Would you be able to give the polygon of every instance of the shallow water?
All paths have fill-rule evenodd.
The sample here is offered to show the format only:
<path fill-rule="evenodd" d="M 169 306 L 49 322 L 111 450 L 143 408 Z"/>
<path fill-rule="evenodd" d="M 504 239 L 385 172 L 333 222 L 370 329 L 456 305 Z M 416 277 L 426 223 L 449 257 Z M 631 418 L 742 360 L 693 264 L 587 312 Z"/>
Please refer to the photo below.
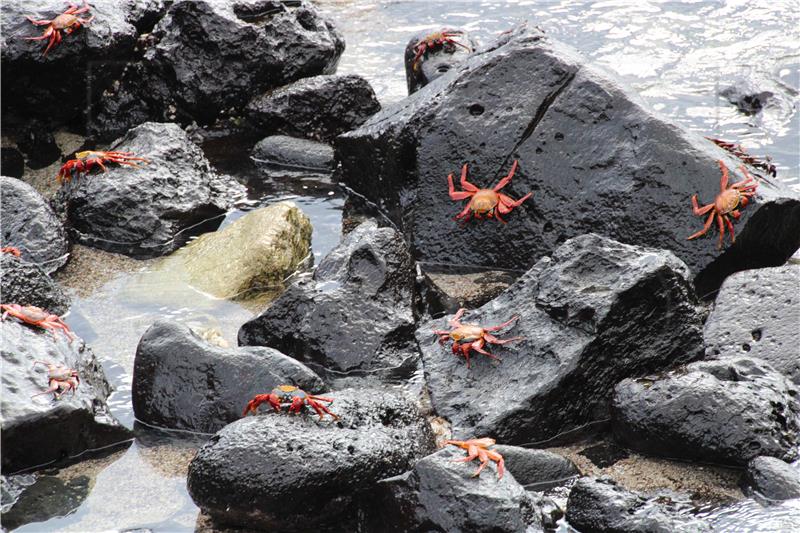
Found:
<path fill-rule="evenodd" d="M 362 74 L 370 81 L 383 105 L 399 101 L 407 94 L 402 61 L 404 47 L 413 32 L 446 25 L 466 29 L 481 43 L 525 20 L 578 49 L 594 61 L 608 67 L 639 92 L 648 106 L 699 133 L 742 142 L 753 154 L 772 154 L 781 179 L 800 190 L 800 126 L 796 117 L 797 90 L 800 85 L 800 16 L 794 1 L 669 2 L 619 1 L 586 2 L 498 1 L 366 1 L 328 0 L 317 4 L 336 21 L 348 44 L 338 72 Z M 56 492 L 74 497 L 21 500 L 14 510 L 16 531 L 89 531 L 149 528 L 155 531 L 195 531 L 199 511 L 186 493 L 185 468 L 203 436 L 159 432 L 137 425 L 135 442 L 112 454 L 41 474 L 37 482 L 43 494 L 55 486 Z M 170 318 L 194 327 L 215 329 L 234 347 L 238 327 L 255 312 L 251 307 L 210 297 L 158 268 L 158 259 L 133 272 L 119 274 L 88 296 L 77 297 L 66 322 L 91 345 L 101 359 L 116 390 L 110 402 L 113 413 L 129 428 L 135 425 L 129 396 L 133 360 L 138 339 L 157 318 Z M 280 176 L 263 181 L 261 173 L 233 148 L 224 160 L 216 149 L 208 155 L 222 171 L 230 173 L 249 185 L 249 198 L 226 216 L 223 227 L 251 209 L 289 198 L 297 203 L 311 219 L 314 228 L 312 251 L 316 262 L 335 246 L 340 237 L 344 192 L 314 177 Z M 702 514 L 719 532 L 800 531 L 800 501 L 766 507 L 748 500 L 727 508 L 706 510 Z M 752 118 L 741 114 L 716 92 L 730 80 L 744 73 L 764 82 L 765 87 L 785 93 L 785 103 Z"/>

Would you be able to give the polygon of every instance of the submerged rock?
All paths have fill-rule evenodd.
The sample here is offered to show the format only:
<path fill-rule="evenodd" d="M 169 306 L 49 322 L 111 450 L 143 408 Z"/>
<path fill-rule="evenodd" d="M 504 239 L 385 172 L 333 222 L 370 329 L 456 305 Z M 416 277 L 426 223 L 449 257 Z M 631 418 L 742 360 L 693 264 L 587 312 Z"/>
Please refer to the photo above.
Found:
<path fill-rule="evenodd" d="M 3 394 L 0 400 L 2 450 L 2 473 L 7 474 L 73 456 L 85 451 L 123 441 L 130 437 L 130 432 L 118 423 L 109 413 L 106 402 L 110 389 L 100 364 L 90 349 L 79 339 L 69 343 L 64 335 L 20 324 L 14 319 L 0 320 L 0 349 L 3 365 L 2 382 Z M 66 393 L 57 400 L 50 394 L 32 397 L 48 388 L 48 372 L 46 367 L 34 364 L 34 360 L 63 365 L 78 371 L 80 383 L 76 391 Z"/>
<path fill-rule="evenodd" d="M 74 177 L 59 190 L 54 200 L 58 209 L 64 212 L 75 238 L 83 244 L 110 251 L 138 257 L 154 257 L 168 253 L 180 247 L 191 235 L 215 229 L 239 192 L 232 178 L 224 178 L 216 174 L 202 152 L 175 123 L 147 123 L 135 128 L 112 145 L 110 149 L 131 152 L 151 161 L 138 167 L 110 164 L 106 173 L 93 172 Z"/>
<path fill-rule="evenodd" d="M 279 385 L 294 385 L 312 394 L 322 392 L 325 384 L 314 372 L 295 360 L 267 347 L 250 347 L 227 349 L 211 345 L 185 326 L 167 321 L 159 321 L 150 327 L 141 338 L 136 353 L 132 389 L 133 408 L 137 419 L 148 424 L 169 428 L 209 432 L 216 432 L 226 425 L 239 419 L 246 404 L 256 394 L 268 393 Z"/>
<path fill-rule="evenodd" d="M 533 30 L 519 30 L 477 53 L 413 96 L 379 112 L 358 129 L 338 137 L 335 146 L 342 182 L 374 203 L 401 228 L 420 262 L 524 270 L 569 238 L 592 231 L 626 243 L 668 249 L 689 266 L 700 295 L 713 291 L 732 271 L 783 264 L 800 245 L 800 195 L 776 180 L 762 180 L 756 197 L 735 224 L 736 243 L 718 252 L 713 227 L 708 238 L 690 241 L 686 238 L 703 227 L 703 219 L 692 214 L 691 198 L 695 193 L 703 203 L 712 202 L 720 189 L 719 159 L 731 169 L 733 181 L 741 181 L 740 162 L 712 143 L 662 118 L 598 67 L 586 63 L 575 51 Z M 516 159 L 520 166 L 503 192 L 516 200 L 531 191 L 534 196 L 507 216 L 507 226 L 488 220 L 459 224 L 451 220 L 467 202 L 450 200 L 446 176 L 458 176 L 464 164 L 468 164 L 468 181 L 479 187 L 493 187 L 509 170 Z"/>
<path fill-rule="evenodd" d="M 556 250 L 552 258 L 543 259 L 497 298 L 465 315 L 461 323 L 495 326 L 519 314 L 519 320 L 495 335 L 500 338 L 523 337 L 520 341 L 503 346 L 486 345 L 502 362 L 497 362 L 473 351 L 471 368 L 451 352 L 450 343 L 439 345 L 433 329 L 449 330 L 448 317 L 421 324 L 417 331 L 431 401 L 436 413 L 452 422 L 454 435 L 488 435 L 510 444 L 540 441 L 590 421 L 607 417 L 607 405 L 616 383 L 623 378 L 674 366 L 697 357 L 702 353 L 701 318 L 685 265 L 669 252 L 621 244 L 601 236 L 589 234 L 569 240 Z"/>
<path fill-rule="evenodd" d="M 706 355 L 712 357 L 721 357 L 745 355 L 763 360 L 800 385 L 800 357 L 797 352 L 800 345 L 800 265 L 786 265 L 781 267 L 751 270 L 736 273 L 725 280 L 716 298 L 714 308 L 705 325 Z"/>
<path fill-rule="evenodd" d="M 54 314 L 63 315 L 69 309 L 70 300 L 61 287 L 38 265 L 24 262 L 12 254 L 0 254 L 0 295 L 2 295 L 2 303 L 13 303 L 21 305 L 31 305 L 43 308 Z"/>
<path fill-rule="evenodd" d="M 477 47 L 477 43 L 466 31 L 450 28 L 439 30 L 431 29 L 415 34 L 406 45 L 404 55 L 404 62 L 408 91 L 409 95 L 419 90 L 463 62 Z M 451 37 L 455 41 L 465 46 L 460 46 L 456 44 L 448 43 L 428 49 L 415 63 L 417 45 L 428 36 L 439 31 L 459 32 Z"/>
<path fill-rule="evenodd" d="M 18 179 L 1 176 L 0 181 L 0 226 L 2 226 L 2 238 L 0 242 L 1 247 L 11 246 L 20 249 L 22 261 L 36 264 L 49 274 L 55 271 L 66 263 L 68 258 L 69 245 L 64 228 L 46 200 L 31 186 Z"/>
<path fill-rule="evenodd" d="M 403 396 L 378 390 L 362 389 L 324 394 L 335 400 L 330 409 L 341 418 L 338 422 L 327 420 L 321 422 L 313 415 L 297 416 L 273 413 L 247 417 L 225 427 L 200 449 L 189 466 L 188 489 L 195 503 L 218 524 L 279 531 L 355 530 L 344 526 L 354 517 L 353 501 L 365 491 L 370 491 L 379 480 L 405 472 L 420 458 L 433 450 L 433 437 L 429 426 L 414 404 Z"/>
<path fill-rule="evenodd" d="M 800 469 L 774 457 L 760 456 L 753 459 L 748 463 L 744 478 L 744 484 L 761 495 L 772 500 L 786 500 L 800 497 Z"/>
<path fill-rule="evenodd" d="M 280 135 L 275 135 L 264 138 L 256 144 L 252 151 L 252 157 L 261 163 L 298 170 L 311 170 L 321 172 L 332 172 L 335 164 L 333 149 L 329 145 L 322 143 L 305 139 L 301 139 Z"/>
<path fill-rule="evenodd" d="M 692 363 L 684 368 L 659 376 L 625 380 L 617 385 L 612 406 L 612 424 L 615 438 L 624 446 L 650 454 L 674 458 L 744 466 L 750 459 L 765 454 L 790 461 L 797 457 L 800 406 L 797 399 L 798 387 L 763 361 L 742 356 Z"/>

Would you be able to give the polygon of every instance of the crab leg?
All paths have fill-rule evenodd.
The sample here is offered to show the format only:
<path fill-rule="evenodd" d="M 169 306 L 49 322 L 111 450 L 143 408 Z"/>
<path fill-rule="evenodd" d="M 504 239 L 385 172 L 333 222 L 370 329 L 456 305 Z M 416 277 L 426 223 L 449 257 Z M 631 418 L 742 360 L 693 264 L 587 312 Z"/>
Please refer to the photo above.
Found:
<path fill-rule="evenodd" d="M 46 390 L 42 392 L 32 395 L 31 398 L 41 395 L 44 395 L 50 393 L 54 393 L 59 389 L 59 385 L 57 381 L 55 380 L 50 380 L 50 387 Z M 56 395 L 57 398 L 60 395 Z"/>
<path fill-rule="evenodd" d="M 687 240 L 691 240 L 701 236 L 705 234 L 709 229 L 713 221 L 715 216 L 713 211 L 709 216 L 703 228 L 703 229 L 688 237 Z M 714 207 L 712 205 L 706 207 Z"/>
<path fill-rule="evenodd" d="M 733 224 L 728 216 L 723 216 L 724 219 L 730 233 L 731 237 L 731 243 L 735 243 L 735 237 Z"/>
<path fill-rule="evenodd" d="M 718 163 L 721 170 L 722 174 L 720 181 L 720 192 L 724 192 L 727 188 L 728 183 L 729 179 L 728 170 L 721 159 Z"/>
<path fill-rule="evenodd" d="M 474 193 L 467 191 L 456 191 L 454 187 L 453 179 L 453 175 L 449 173 L 448 177 L 448 181 L 449 195 L 453 200 L 462 200 L 471 197 Z"/>
<path fill-rule="evenodd" d="M 703 215 L 715 207 L 713 203 L 705 205 L 701 208 L 698 204 L 697 199 L 697 194 L 692 196 L 692 200 L 693 210 L 694 214 L 699 216 Z"/>
<path fill-rule="evenodd" d="M 520 206 L 524 202 L 534 194 L 530 192 L 518 200 L 514 200 L 506 195 L 498 193 L 500 200 L 500 204 L 505 206 L 509 208 L 509 213 L 512 208 Z"/>
<path fill-rule="evenodd" d="M 488 342 L 492 344 L 496 344 L 500 345 L 505 344 L 516 341 L 523 340 L 523 337 L 517 337 L 506 339 L 499 339 L 496 337 L 487 333 L 484 333 L 484 339 Z"/>
<path fill-rule="evenodd" d="M 472 203 L 474 198 L 468 202 L 468 203 L 464 209 L 459 214 L 454 217 L 454 221 L 460 218 L 465 217 L 465 221 L 469 220 L 469 217 L 471 210 Z M 477 219 L 477 214 L 476 217 Z"/>
<path fill-rule="evenodd" d="M 479 188 L 467 181 L 467 172 L 468 166 L 466 162 L 462 168 L 461 178 L 460 182 L 463 190 L 475 192 L 479 190 Z"/>
<path fill-rule="evenodd" d="M 483 349 L 484 342 L 483 339 L 480 339 L 467 346 L 470 347 L 479 353 L 496 360 L 500 361 L 501 359 L 493 354 Z"/>
<path fill-rule="evenodd" d="M 510 171 L 508 175 L 502 179 L 498 183 L 493 189 L 494 192 L 497 192 L 505 186 L 510 182 L 517 168 L 518 160 L 514 160 Z"/>
<path fill-rule="evenodd" d="M 486 450 L 480 449 L 478 451 L 478 457 L 481 462 L 479 467 L 473 475 L 472 477 L 478 477 L 483 469 L 485 468 L 488 463 L 489 459 Z"/>
<path fill-rule="evenodd" d="M 30 16 L 26 16 L 26 17 L 29 21 L 35 25 L 46 25 L 50 24 L 51 21 L 47 20 L 37 20 Z M 38 40 L 42 38 L 38 37 L 36 38 L 26 38 L 24 39 L 31 40 Z"/>
<path fill-rule="evenodd" d="M 487 327 L 483 328 L 485 332 L 486 331 L 496 331 L 501 329 L 509 325 L 520 318 L 516 315 L 512 317 L 512 318 L 505 322 L 497 326 Z"/>
<path fill-rule="evenodd" d="M 460 320 L 464 314 L 466 310 L 466 308 L 460 308 L 457 312 L 456 314 L 449 322 L 452 327 L 456 327 L 456 328 L 461 326 Z M 448 334 L 449 336 L 449 331 Z"/>
<path fill-rule="evenodd" d="M 718 214 L 716 216 L 718 224 L 719 230 L 719 240 L 718 249 L 722 249 L 723 245 L 724 229 L 724 225 L 722 215 Z"/>
<path fill-rule="evenodd" d="M 500 222 L 504 224 L 507 224 L 507 222 L 500 217 L 500 213 L 502 212 L 502 209 L 498 209 L 494 214 L 494 217 Z M 499 204 L 498 207 L 502 206 L 502 204 Z"/>

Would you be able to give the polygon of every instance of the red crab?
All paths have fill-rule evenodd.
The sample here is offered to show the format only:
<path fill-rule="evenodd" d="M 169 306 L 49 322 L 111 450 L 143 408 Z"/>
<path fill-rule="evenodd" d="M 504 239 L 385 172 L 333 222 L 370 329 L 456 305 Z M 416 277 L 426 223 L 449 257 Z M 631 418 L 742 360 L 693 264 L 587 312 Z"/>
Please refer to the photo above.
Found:
<path fill-rule="evenodd" d="M 716 218 L 719 230 L 719 239 L 718 250 L 723 247 L 724 228 L 726 224 L 731 237 L 731 243 L 735 243 L 735 237 L 733 225 L 730 216 L 738 220 L 740 216 L 739 208 L 743 208 L 749 203 L 749 199 L 754 196 L 758 183 L 749 174 L 744 166 L 739 167 L 745 176 L 745 180 L 729 185 L 728 169 L 720 159 L 719 164 L 722 174 L 720 184 L 720 192 L 713 203 L 699 207 L 696 194 L 692 196 L 693 211 L 695 215 L 702 216 L 710 212 L 703 229 L 688 237 L 689 241 L 705 234 L 711 226 L 712 222 Z"/>
<path fill-rule="evenodd" d="M 64 365 L 60 365 L 36 360 L 33 365 L 40 364 L 45 365 L 48 369 L 49 388 L 42 392 L 33 395 L 32 397 L 53 392 L 55 399 L 59 399 L 65 392 L 72 390 L 73 396 L 75 391 L 80 383 L 80 379 L 77 371 Z"/>
<path fill-rule="evenodd" d="M 19 258 L 20 256 L 21 258 L 21 253 L 19 249 L 15 247 L 7 246 L 9 247 L 4 247 L 0 248 L 0 253 L 7 253 Z"/>
<path fill-rule="evenodd" d="M 10 315 L 25 323 L 40 327 L 44 329 L 53 331 L 60 330 L 72 341 L 74 336 L 68 326 L 63 322 L 59 316 L 50 313 L 42 308 L 34 306 L 23 306 L 16 304 L 0 304 L 0 310 L 4 311 L 2 315 L 2 320 L 4 320 Z"/>
<path fill-rule="evenodd" d="M 134 167 L 138 168 L 140 166 L 135 162 L 140 161 L 146 163 L 150 162 L 148 159 L 134 156 L 133 152 L 107 151 L 83 151 L 75 154 L 76 158 L 68 161 L 62 166 L 56 178 L 60 183 L 64 181 L 70 181 L 73 173 L 87 173 L 95 166 L 99 166 L 105 173 L 107 170 L 104 164 L 110 162 Z"/>
<path fill-rule="evenodd" d="M 497 326 L 483 328 L 477 325 L 467 324 L 461 324 L 460 320 L 466 309 L 461 307 L 449 323 L 454 329 L 450 331 L 436 330 L 432 333 L 440 336 L 439 342 L 443 344 L 448 338 L 453 340 L 452 351 L 456 355 L 460 354 L 465 357 L 468 369 L 470 366 L 470 351 L 474 350 L 486 356 L 497 360 L 501 360 L 483 348 L 486 343 L 502 345 L 523 339 L 520 336 L 507 339 L 499 339 L 489 333 L 503 328 L 518 320 L 519 316 L 514 316 L 506 322 Z"/>
<path fill-rule="evenodd" d="M 459 462 L 468 462 L 478 458 L 481 462 L 481 464 L 472 477 L 477 477 L 486 466 L 489 460 L 491 460 L 497 463 L 497 475 L 498 479 L 502 479 L 504 472 L 504 460 L 501 454 L 488 448 L 496 443 L 495 439 L 489 438 L 482 438 L 478 439 L 471 439 L 466 441 L 450 440 L 446 441 L 446 444 L 458 446 L 468 452 L 468 456 L 454 461 Z"/>
<path fill-rule="evenodd" d="M 42 55 L 46 56 L 49 50 L 62 41 L 61 31 L 69 35 L 82 26 L 85 26 L 93 20 L 94 16 L 87 19 L 81 19 L 76 15 L 89 11 L 90 7 L 85 0 L 83 6 L 79 8 L 77 4 L 69 3 L 68 9 L 54 19 L 50 20 L 38 20 L 30 16 L 26 17 L 29 21 L 38 26 L 44 25 L 48 26 L 42 35 L 38 37 L 27 37 L 26 40 L 43 40 L 49 38 L 49 42 Z"/>
<path fill-rule="evenodd" d="M 443 30 L 429 34 L 418 41 L 414 48 L 415 56 L 412 61 L 413 69 L 417 71 L 419 59 L 429 51 L 447 44 L 456 45 L 465 49 L 469 52 L 473 52 L 471 48 L 453 39 L 455 37 L 463 35 L 463 32 L 459 30 L 453 30 L 443 29 Z"/>
<path fill-rule="evenodd" d="M 454 219 L 465 218 L 467 222 L 472 215 L 477 219 L 494 218 L 503 223 L 507 223 L 499 216 L 510 213 L 516 207 L 532 196 L 532 192 L 527 194 L 519 200 L 514 200 L 508 196 L 498 192 L 510 182 L 517 168 L 519 161 L 515 160 L 508 175 L 501 180 L 493 189 L 480 189 L 467 181 L 467 164 L 463 165 L 461 177 L 461 186 L 464 191 L 455 191 L 452 174 L 448 175 L 449 195 L 455 201 L 471 198 L 467 205 Z"/>
<path fill-rule="evenodd" d="M 290 404 L 288 411 L 297 415 L 305 404 L 313 408 L 322 420 L 326 413 L 336 420 L 340 418 L 319 402 L 326 402 L 333 403 L 333 399 L 310 395 L 298 387 L 289 385 L 280 385 L 272 390 L 270 394 L 259 394 L 249 401 L 243 412 L 242 416 L 246 416 L 251 412 L 255 414 L 259 406 L 263 403 L 269 403 L 275 411 L 280 412 L 281 404 Z"/>

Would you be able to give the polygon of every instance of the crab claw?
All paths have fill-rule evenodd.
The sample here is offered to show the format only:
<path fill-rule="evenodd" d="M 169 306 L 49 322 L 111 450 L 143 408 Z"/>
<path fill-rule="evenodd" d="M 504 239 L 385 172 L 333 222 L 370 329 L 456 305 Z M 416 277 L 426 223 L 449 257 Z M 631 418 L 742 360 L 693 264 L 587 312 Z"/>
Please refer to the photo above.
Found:
<path fill-rule="evenodd" d="M 273 397 L 275 395 L 269 394 L 259 394 L 249 401 L 244 410 L 242 416 L 246 416 L 250 413 L 256 414 L 259 406 L 264 403 L 269 403 L 276 411 L 280 411 L 280 403 L 278 399 Z"/>

